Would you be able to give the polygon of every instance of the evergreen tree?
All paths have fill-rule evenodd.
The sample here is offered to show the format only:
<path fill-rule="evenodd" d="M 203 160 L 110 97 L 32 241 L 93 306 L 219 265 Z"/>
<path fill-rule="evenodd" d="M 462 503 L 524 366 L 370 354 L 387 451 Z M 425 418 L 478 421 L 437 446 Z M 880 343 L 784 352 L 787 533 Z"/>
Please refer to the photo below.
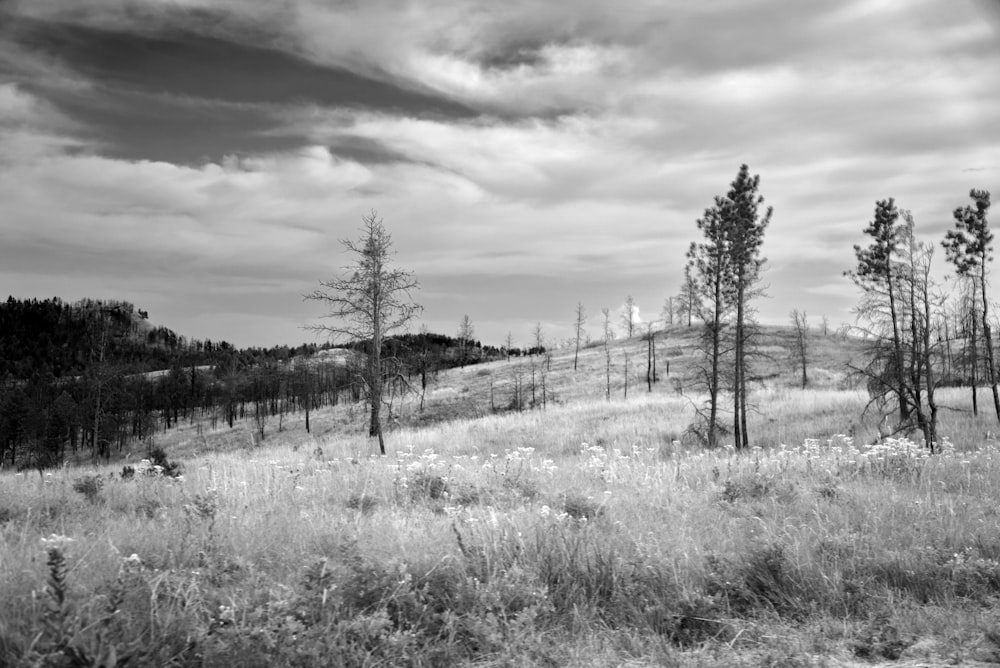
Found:
<path fill-rule="evenodd" d="M 987 266 L 993 259 L 993 234 L 989 229 L 987 215 L 991 204 L 989 191 L 973 189 L 969 192 L 976 205 L 956 208 L 953 213 L 956 228 L 948 231 L 943 243 L 947 259 L 954 265 L 959 276 L 969 279 L 981 298 L 981 327 L 983 345 L 986 355 L 988 379 L 991 387 L 995 411 L 1000 421 L 1000 394 L 998 388 L 994 349 L 993 347 L 987 295 Z M 977 345 L 973 339 L 973 348 Z"/>

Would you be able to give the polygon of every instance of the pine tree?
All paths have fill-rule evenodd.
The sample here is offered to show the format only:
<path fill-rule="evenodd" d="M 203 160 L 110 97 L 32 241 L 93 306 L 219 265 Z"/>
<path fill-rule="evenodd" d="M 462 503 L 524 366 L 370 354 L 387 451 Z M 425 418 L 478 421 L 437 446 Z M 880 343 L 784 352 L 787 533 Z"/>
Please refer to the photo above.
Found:
<path fill-rule="evenodd" d="M 717 198 L 716 206 L 720 209 L 730 242 L 730 247 L 735 314 L 734 417 L 734 444 L 737 449 L 749 446 L 747 427 L 747 348 L 753 332 L 749 325 L 749 299 L 755 295 L 755 288 L 765 261 L 760 255 L 764 234 L 772 216 L 773 208 L 769 206 L 762 216 L 759 209 L 765 200 L 759 194 L 760 175 L 751 176 L 747 165 L 743 163 L 724 200 Z"/>
<path fill-rule="evenodd" d="M 901 315 L 899 301 L 899 277 L 896 272 L 896 259 L 905 230 L 899 223 L 899 213 L 893 198 L 876 202 L 875 215 L 863 232 L 873 239 L 868 247 L 854 246 L 858 266 L 847 274 L 864 292 L 884 296 L 888 305 L 891 324 L 891 344 L 892 348 L 891 363 L 882 381 L 892 386 L 898 400 L 901 424 L 909 421 L 910 407 L 907 400 L 901 329 Z"/>
<path fill-rule="evenodd" d="M 989 191 L 973 189 L 969 192 L 976 205 L 954 209 L 955 229 L 947 232 L 943 243 L 947 258 L 955 267 L 958 275 L 971 280 L 981 300 L 981 335 L 986 355 L 988 377 L 991 387 L 995 410 L 1000 421 L 1000 393 L 998 387 L 987 295 L 987 266 L 993 259 L 993 235 L 989 229 L 987 215 L 991 204 Z M 975 348 L 977 342 L 971 341 Z"/>

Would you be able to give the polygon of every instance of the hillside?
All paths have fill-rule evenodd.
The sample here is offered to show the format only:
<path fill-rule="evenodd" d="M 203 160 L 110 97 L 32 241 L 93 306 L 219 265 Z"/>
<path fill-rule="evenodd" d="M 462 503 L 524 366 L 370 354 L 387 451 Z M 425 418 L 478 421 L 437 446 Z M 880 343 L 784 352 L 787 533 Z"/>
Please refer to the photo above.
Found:
<path fill-rule="evenodd" d="M 346 349 L 331 349 L 329 344 L 236 349 L 228 343 L 188 339 L 162 326 L 151 326 L 146 312 L 125 301 L 84 300 L 70 304 L 57 299 L 16 300 L 12 297 L 0 304 L 0 466 L 45 469 L 70 461 L 118 457 L 182 421 L 206 420 L 214 429 L 220 421 L 233 428 L 237 421 L 279 419 L 290 411 L 308 411 L 356 399 L 361 391 L 353 366 L 363 359 L 364 342 L 351 342 Z M 461 346 L 452 337 L 428 333 L 398 337 L 386 343 L 386 352 L 399 360 L 407 373 L 426 373 L 497 356 L 500 352 L 473 341 Z"/>
<path fill-rule="evenodd" d="M 409 415 L 411 420 L 432 422 L 442 418 L 487 414 L 496 410 L 516 407 L 515 388 L 520 385 L 527 397 L 521 402 L 524 409 L 531 404 L 531 374 L 534 369 L 535 403 L 541 403 L 543 376 L 547 401 L 566 402 L 605 397 L 607 393 L 606 354 L 602 343 L 596 342 L 581 348 L 575 372 L 573 350 L 561 349 L 552 351 L 550 360 L 544 355 L 500 361 L 440 374 L 423 415 Z M 694 367 L 698 359 L 699 329 L 673 325 L 655 334 L 657 382 L 653 384 L 652 393 L 672 395 L 697 393 Z M 790 328 L 762 326 L 757 343 L 757 354 L 751 361 L 757 389 L 773 389 L 799 386 L 800 380 L 793 333 Z M 824 336 L 812 331 L 808 337 L 810 387 L 814 389 L 837 388 L 847 382 L 848 364 L 865 353 L 861 341 L 834 335 Z M 609 347 L 611 356 L 611 397 L 619 397 L 631 396 L 649 392 L 647 380 L 647 340 L 642 336 L 613 341 Z"/>
<path fill-rule="evenodd" d="M 430 427 L 439 423 L 517 412 L 516 388 L 520 388 L 522 413 L 588 404 L 598 423 L 606 397 L 606 357 L 602 343 L 581 348 L 576 372 L 573 368 L 573 350 L 559 349 L 546 355 L 526 356 L 442 370 L 429 374 L 421 408 L 420 374 L 410 375 L 408 392 L 399 385 L 389 389 L 390 403 L 383 413 L 389 443 L 399 441 L 393 434 L 400 429 Z M 751 416 L 752 435 L 760 445 L 798 442 L 807 437 L 822 438 L 853 431 L 868 439 L 874 427 L 861 419 L 866 399 L 854 392 L 836 393 L 847 386 L 847 363 L 859 360 L 864 348 L 857 340 L 811 332 L 809 339 L 809 400 L 795 402 L 797 414 L 789 416 L 787 407 L 780 409 L 787 420 L 776 420 L 774 404 L 794 394 L 800 380 L 789 327 L 762 327 L 759 343 L 760 356 L 752 362 L 759 380 L 751 400 L 755 408 Z M 696 330 L 673 326 L 656 334 L 657 381 L 648 393 L 646 379 L 646 341 L 639 337 L 615 340 L 609 345 L 612 362 L 611 393 L 614 403 L 625 399 L 625 357 L 629 357 L 628 398 L 624 402 L 644 406 L 648 398 L 674 406 L 668 428 L 666 420 L 656 438 L 665 442 L 680 440 L 689 445 L 697 444 L 684 432 L 693 417 L 692 401 L 700 401 L 691 379 L 698 346 Z M 364 404 L 347 401 L 315 410 L 310 416 L 311 435 L 306 433 L 303 411 L 295 410 L 266 418 L 263 443 L 272 446 L 291 445 L 304 439 L 361 434 L 366 428 Z M 155 437 L 155 443 L 181 455 L 255 447 L 261 443 L 259 425 L 249 418 L 228 429 L 223 423 L 213 428 L 205 420 L 183 421 L 177 428 Z M 535 375 L 532 409 L 532 369 Z M 542 405 L 542 384 L 546 397 Z"/>
<path fill-rule="evenodd" d="M 160 475 L 135 455 L 127 463 L 44 473 L 0 473 L 0 663 L 7 665 L 79 665 L 290 666 L 456 665 L 461 666 L 736 666 L 995 665 L 1000 658 L 1000 543 L 1000 460 L 994 419 L 949 410 L 941 426 L 951 443 L 936 457 L 903 438 L 871 446 L 849 433 L 867 398 L 853 389 L 790 389 L 779 374 L 755 394 L 754 433 L 776 445 L 741 455 L 722 448 L 710 452 L 679 440 L 690 417 L 690 400 L 663 389 L 604 400 L 598 365 L 571 383 L 571 356 L 553 355 L 554 400 L 543 408 L 393 428 L 388 457 L 373 456 L 358 403 L 317 410 L 311 435 L 297 413 L 268 423 L 264 442 L 246 422 L 214 429 L 204 420 L 186 423 L 154 438 L 184 470 L 179 479 Z M 476 392 L 511 372 L 513 361 L 439 373 L 425 405 L 443 416 L 462 404 L 454 396 Z M 947 390 L 941 400 L 961 410 L 965 392 Z M 620 341 L 614 349 L 622 356 L 643 342 Z M 663 343 L 686 350 L 680 332 Z M 833 356 L 824 368 L 838 374 Z"/>

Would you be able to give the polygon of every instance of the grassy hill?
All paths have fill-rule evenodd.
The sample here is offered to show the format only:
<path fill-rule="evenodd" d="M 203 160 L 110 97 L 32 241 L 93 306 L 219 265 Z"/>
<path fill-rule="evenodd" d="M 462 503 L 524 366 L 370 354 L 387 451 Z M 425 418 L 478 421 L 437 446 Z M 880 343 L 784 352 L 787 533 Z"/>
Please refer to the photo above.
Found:
<path fill-rule="evenodd" d="M 855 344 L 815 339 L 817 388 L 795 390 L 785 331 L 768 330 L 770 357 L 751 430 L 765 447 L 743 454 L 703 450 L 683 437 L 692 405 L 665 378 L 648 394 L 639 373 L 625 400 L 623 377 L 607 402 L 603 382 L 603 350 L 588 348 L 574 374 L 571 353 L 554 354 L 545 387 L 555 394 L 543 410 L 489 412 L 489 389 L 510 381 L 516 362 L 499 362 L 441 373 L 427 394 L 423 414 L 412 396 L 397 411 L 387 457 L 371 456 L 360 405 L 322 410 L 310 435 L 295 415 L 269 427 L 265 442 L 251 440 L 251 426 L 215 430 L 189 424 L 156 440 L 185 470 L 180 479 L 142 472 L 123 478 L 120 465 L 37 474 L 0 473 L 0 665 L 94 665 L 261 666 L 619 666 L 748 666 L 991 665 L 1000 660 L 1000 455 L 994 419 L 962 413 L 964 392 L 942 391 L 949 445 L 935 457 L 904 439 L 866 446 L 863 393 L 838 387 Z M 686 331 L 672 331 L 659 342 L 672 374 L 682 377 L 694 343 Z M 617 341 L 615 360 L 646 350 L 644 341 Z"/>
<path fill-rule="evenodd" d="M 575 372 L 573 350 L 553 350 L 550 356 L 520 357 L 445 370 L 431 377 L 421 405 L 419 379 L 411 379 L 413 391 L 395 396 L 388 413 L 387 432 L 390 445 L 397 440 L 394 431 L 516 411 L 515 388 L 521 386 L 521 410 L 532 410 L 532 373 L 534 373 L 534 410 L 541 410 L 544 383 L 546 412 L 561 406 L 587 404 L 595 416 L 602 414 L 607 392 L 606 357 L 602 342 L 581 347 Z M 868 440 L 875 435 L 873 421 L 862 419 L 866 399 L 848 381 L 848 364 L 864 355 L 861 341 L 811 332 L 808 343 L 809 391 L 799 396 L 800 376 L 791 328 L 763 326 L 758 342 L 758 354 L 752 362 L 756 377 L 750 426 L 753 441 L 763 446 L 799 443 L 805 438 L 827 438 L 843 432 Z M 641 336 L 611 342 L 611 396 L 614 401 L 637 402 L 644 397 L 664 400 L 670 414 L 658 416 L 657 439 L 667 444 L 679 439 L 686 447 L 698 445 L 686 432 L 694 416 L 694 403 L 703 401 L 692 378 L 699 340 L 696 329 L 677 326 L 656 333 L 657 380 L 649 393 L 646 378 L 647 343 Z M 248 422 L 234 428 L 213 430 L 198 422 L 156 437 L 156 443 L 179 456 L 254 446 L 253 425 Z M 360 435 L 366 427 L 363 404 L 345 404 L 321 409 L 312 415 L 313 432 L 322 439 L 332 435 Z M 277 445 L 292 445 L 306 436 L 301 413 L 268 420 L 265 442 Z M 629 358 L 628 397 L 625 398 L 625 359 Z"/>

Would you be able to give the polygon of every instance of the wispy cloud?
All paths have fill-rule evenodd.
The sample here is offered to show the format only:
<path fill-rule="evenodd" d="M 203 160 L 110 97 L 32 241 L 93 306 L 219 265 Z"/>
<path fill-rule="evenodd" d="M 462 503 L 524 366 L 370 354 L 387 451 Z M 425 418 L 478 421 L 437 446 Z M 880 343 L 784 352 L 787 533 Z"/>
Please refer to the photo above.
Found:
<path fill-rule="evenodd" d="M 0 281 L 16 294 L 114 295 L 134 299 L 183 332 L 251 344 L 301 339 L 297 326 L 312 317 L 298 296 L 345 261 L 336 239 L 354 235 L 361 213 L 376 207 L 394 233 L 402 263 L 418 272 L 424 284 L 429 326 L 450 332 L 463 312 L 482 322 L 480 337 L 496 341 L 537 321 L 569 323 L 578 300 L 595 313 L 633 293 L 644 313 L 653 313 L 679 285 L 685 247 L 695 235 L 694 221 L 746 161 L 762 178 L 762 192 L 776 212 L 766 243 L 772 299 L 759 305 L 763 317 L 784 322 L 791 307 L 829 313 L 833 322 L 850 318 L 851 291 L 835 287 L 877 199 L 894 195 L 928 236 L 940 236 L 971 186 L 998 188 L 1000 38 L 987 2 L 741 2 L 494 2 L 330 3 L 319 0 L 134 0 L 19 0 L 0 7 L 0 202 Z"/>

